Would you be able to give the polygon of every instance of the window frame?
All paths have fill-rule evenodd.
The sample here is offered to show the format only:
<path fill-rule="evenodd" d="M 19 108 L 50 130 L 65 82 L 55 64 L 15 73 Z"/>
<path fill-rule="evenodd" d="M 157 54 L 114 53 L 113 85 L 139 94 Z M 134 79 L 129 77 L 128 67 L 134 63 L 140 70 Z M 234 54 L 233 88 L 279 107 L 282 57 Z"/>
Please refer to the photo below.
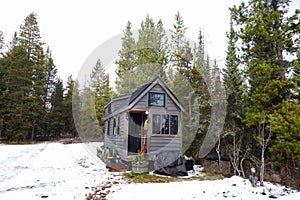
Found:
<path fill-rule="evenodd" d="M 165 93 L 153 92 L 149 92 L 148 95 L 148 106 L 166 107 L 164 106 L 166 106 L 166 95 Z M 159 104 L 155 104 L 155 103 L 151 101 L 152 97 L 151 99 L 152 95 L 162 95 L 163 97 L 163 105 Z"/>
<path fill-rule="evenodd" d="M 169 129 L 170 135 L 178 135 L 179 121 L 179 116 L 177 115 L 171 115 L 173 114 L 169 115 L 170 125 Z M 176 118 L 176 122 L 178 123 L 174 124 L 173 130 L 172 127 L 172 119 L 173 119 Z"/>
<path fill-rule="evenodd" d="M 107 121 L 107 135 L 110 136 L 110 123 L 111 119 L 110 117 Z"/>
<path fill-rule="evenodd" d="M 116 134 L 116 126 L 117 128 L 116 120 L 117 119 L 113 118 L 113 131 L 112 135 L 115 136 Z"/>
<path fill-rule="evenodd" d="M 162 135 L 167 136 L 165 135 L 171 136 L 175 136 L 179 134 L 179 115 L 175 114 L 152 114 L 152 135 Z M 171 121 L 172 117 L 176 117 L 177 119 L 177 124 L 174 125 L 175 128 L 176 126 L 176 133 L 171 134 Z M 164 130 L 163 132 L 163 121 L 164 116 L 167 116 L 167 118 L 164 118 L 168 120 L 167 128 L 168 132 L 167 134 Z M 153 123 L 157 121 L 153 119 L 158 117 L 157 116 L 159 117 L 159 130 L 157 133 L 157 128 L 154 128 L 157 123 Z"/>

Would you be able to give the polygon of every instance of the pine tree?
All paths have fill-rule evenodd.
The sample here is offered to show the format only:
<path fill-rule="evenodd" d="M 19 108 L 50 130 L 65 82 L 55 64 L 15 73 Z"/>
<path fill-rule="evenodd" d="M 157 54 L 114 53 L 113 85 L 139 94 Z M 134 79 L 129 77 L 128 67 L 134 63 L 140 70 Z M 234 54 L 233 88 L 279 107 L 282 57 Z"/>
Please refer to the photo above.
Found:
<path fill-rule="evenodd" d="M 168 59 L 167 54 L 167 38 L 165 37 L 165 33 L 161 19 L 156 24 L 153 19 L 147 15 L 146 19 L 142 21 L 141 26 L 139 30 L 139 37 L 136 46 L 135 50 L 137 58 L 136 63 L 136 70 L 132 73 L 134 73 L 135 77 L 134 81 L 136 86 L 135 90 L 142 85 L 148 82 L 153 79 L 157 76 L 160 77 L 164 82 L 166 79 L 166 75 L 165 70 Z"/>
<path fill-rule="evenodd" d="M 104 119 L 105 113 L 105 107 L 108 103 L 110 100 L 112 96 L 112 91 L 109 85 L 109 76 L 105 71 L 101 63 L 100 59 L 98 59 L 95 66 L 94 67 L 91 74 L 91 82 L 90 84 L 91 88 L 95 95 L 95 107 L 97 118 L 100 128 L 101 131 L 100 134 L 102 140 L 104 137 L 104 127 L 105 123 Z"/>
<path fill-rule="evenodd" d="M 3 49 L 4 45 L 4 35 L 2 31 L 0 29 L 0 54 L 2 49 Z"/>
<path fill-rule="evenodd" d="M 54 87 L 54 81 L 56 78 L 56 70 L 51 57 L 51 53 L 49 49 L 45 53 L 43 47 L 44 44 L 41 39 L 36 13 L 30 13 L 24 20 L 24 21 L 20 26 L 20 34 L 15 33 L 11 42 L 8 48 L 8 52 L 4 54 L 1 66 L 1 72 L 3 75 L 1 80 L 2 84 L 1 97 L 4 107 L 1 111 L 1 117 L 3 126 L 8 137 L 13 140 L 36 139 L 36 136 L 43 137 L 47 136 L 48 126 L 47 121 L 50 107 L 50 97 Z"/>
<path fill-rule="evenodd" d="M 258 133 L 259 143 L 261 147 L 261 159 L 260 180 L 263 181 L 264 177 L 265 153 L 273 137 L 276 138 L 270 124 L 270 117 L 281 104 L 291 98 L 295 84 L 295 79 L 287 76 L 289 71 L 290 66 L 293 66 L 293 60 L 287 60 L 287 58 L 297 52 L 299 48 L 299 44 L 294 40 L 295 36 L 299 36 L 299 28 L 294 27 L 298 22 L 299 18 L 299 14 L 298 10 L 293 16 L 287 16 L 289 0 L 272 0 L 268 1 L 260 0 L 256 1 L 250 0 L 247 5 L 243 2 L 238 8 L 235 6 L 231 9 L 234 21 L 240 26 L 239 36 L 242 46 L 242 60 L 247 68 L 246 73 L 249 79 L 250 89 L 250 106 L 247 108 L 245 121 L 248 126 L 256 126 Z"/>
<path fill-rule="evenodd" d="M 165 70 L 168 59 L 167 48 L 168 50 L 167 40 L 161 19 L 156 23 L 148 14 L 143 22 L 142 20 L 141 26 L 138 32 L 138 37 L 137 41 L 134 40 L 133 35 L 131 31 L 131 24 L 132 23 L 128 22 L 124 31 L 124 36 L 122 39 L 122 48 L 119 52 L 119 58 L 116 62 L 119 68 L 115 71 L 117 75 L 116 84 L 117 95 L 131 93 L 138 89 L 142 85 L 148 82 L 154 78 L 154 77 L 159 76 L 162 80 L 166 80 L 166 75 Z"/>
<path fill-rule="evenodd" d="M 69 76 L 68 79 L 65 91 L 66 91 L 66 93 L 64 97 L 65 116 L 65 133 L 68 134 L 72 135 L 74 137 L 78 136 L 78 134 L 75 125 L 73 115 L 72 105 L 73 99 L 72 100 L 73 95 L 73 91 L 74 93 L 74 98 L 75 100 L 76 98 L 76 94 L 78 94 L 78 91 L 74 91 L 75 89 L 75 82 L 72 78 L 72 76 Z M 74 102 L 74 112 L 76 112 L 76 107 Z"/>
<path fill-rule="evenodd" d="M 185 42 L 186 47 L 190 46 L 189 45 L 185 39 L 184 37 L 187 28 L 184 26 L 182 17 L 178 11 L 175 16 L 175 22 L 173 25 L 173 29 L 175 30 L 171 30 L 172 35 L 171 36 L 171 43 L 172 41 L 171 50 L 171 60 L 170 60 L 172 68 L 178 70 L 180 67 L 180 63 L 182 62 L 182 58 L 181 54 L 184 52 L 181 52 Z"/>
<path fill-rule="evenodd" d="M 28 91 L 22 91 L 22 100 L 28 102 L 22 106 L 22 115 L 29 122 L 31 127 L 31 131 L 29 134 L 31 139 L 34 139 L 35 132 L 42 130 L 40 119 L 42 119 L 44 115 L 43 108 L 43 95 L 45 94 L 44 89 L 45 80 L 44 59 L 45 58 L 42 46 L 38 23 L 37 22 L 37 18 L 35 13 L 30 13 L 25 19 L 23 24 L 21 24 L 20 29 L 20 33 L 18 39 L 18 44 L 23 47 L 26 53 L 25 61 L 24 65 L 25 71 L 24 77 L 27 79 L 23 82 L 23 86 Z"/>
<path fill-rule="evenodd" d="M 116 63 L 118 67 L 116 71 L 117 78 L 115 82 L 116 86 L 116 90 L 118 95 L 129 93 L 135 86 L 133 85 L 133 81 L 132 81 L 134 76 L 132 72 L 133 72 L 134 68 L 136 65 L 136 56 L 134 48 L 135 48 L 135 41 L 133 37 L 133 34 L 131 30 L 132 27 L 131 22 L 128 21 L 125 29 L 123 32 L 124 36 L 122 38 L 122 48 L 119 52 L 118 54 L 119 58 L 116 62 Z"/>
<path fill-rule="evenodd" d="M 208 62 L 204 59 L 204 41 L 203 36 L 201 30 L 199 32 L 198 44 L 195 48 L 193 55 L 194 59 L 191 69 L 187 71 L 187 68 L 182 68 L 181 73 L 185 74 L 184 76 L 189 82 L 193 90 L 195 98 L 190 100 L 191 104 L 191 109 L 195 114 L 191 115 L 194 116 L 189 120 L 193 119 L 193 121 L 189 121 L 190 124 L 193 124 L 193 127 L 196 126 L 196 130 L 194 127 L 194 137 L 191 144 L 187 150 L 186 154 L 197 158 L 205 156 L 207 149 L 211 148 L 209 142 L 205 141 L 205 137 L 208 131 L 210 123 L 211 110 L 210 89 L 209 82 L 208 82 L 210 75 Z"/>
<path fill-rule="evenodd" d="M 85 87 L 81 94 L 80 98 L 81 102 L 80 113 L 81 118 L 80 119 L 80 128 L 79 133 L 81 138 L 84 141 L 91 139 L 101 138 L 100 132 L 100 128 L 95 109 L 95 96 L 93 91 L 89 87 Z"/>
<path fill-rule="evenodd" d="M 1 103 L 2 113 L 3 127 L 5 127 L 5 133 L 9 140 L 23 140 L 25 139 L 30 127 L 30 123 L 25 119 L 23 115 L 24 109 L 25 95 L 29 90 L 25 85 L 30 79 L 24 76 L 26 68 L 24 68 L 26 53 L 22 46 L 14 46 L 10 52 L 6 53 L 2 60 L 2 67 L 1 71 L 3 74 L 3 91 L 1 91 L 1 95 L 2 99 Z"/>
<path fill-rule="evenodd" d="M 62 134 L 65 129 L 65 120 L 64 122 L 65 116 L 65 111 L 64 96 L 64 92 L 62 80 L 58 80 L 56 84 L 55 85 L 55 89 L 53 93 L 52 92 L 51 101 L 50 120 L 50 126 L 49 130 L 50 132 L 50 136 L 56 138 L 61 137 L 61 132 Z"/>
<path fill-rule="evenodd" d="M 0 29 L 0 108 L 0 138 L 2 138 L 2 133 L 4 129 L 4 106 L 2 102 L 4 101 L 4 97 L 3 94 L 5 90 L 5 81 L 4 74 L 5 74 L 4 70 L 5 68 L 3 64 L 3 57 L 2 50 L 4 46 L 4 40 L 3 33 Z"/>
<path fill-rule="evenodd" d="M 57 69 L 52 58 L 52 54 L 49 48 L 50 47 L 48 47 L 45 54 L 44 63 L 44 73 L 45 77 L 43 77 L 43 82 L 40 83 L 43 84 L 43 92 L 41 96 L 43 103 L 43 108 L 44 114 L 42 120 L 42 125 L 43 129 L 41 132 L 41 137 L 46 139 L 49 138 L 50 133 L 52 130 L 50 129 L 51 125 L 50 126 L 51 114 L 50 115 L 51 107 L 51 99 L 55 90 L 57 82 L 58 82 L 57 77 Z M 64 119 L 59 119 L 62 120 Z"/>
<path fill-rule="evenodd" d="M 300 125 L 300 106 L 298 102 L 292 102 L 284 101 L 276 110 L 270 117 L 270 129 L 276 134 L 276 138 L 273 145 L 269 149 L 271 153 L 271 158 L 274 162 L 275 166 L 282 166 L 287 165 L 291 160 L 295 167 L 300 167 L 300 142 L 298 139 L 300 135 L 299 133 Z"/>
<path fill-rule="evenodd" d="M 80 94 L 81 95 L 79 90 L 80 86 L 77 80 L 73 82 L 72 88 L 73 86 L 72 93 L 72 118 L 73 118 L 72 122 L 74 123 L 74 127 L 76 132 L 74 132 L 74 134 L 76 133 L 79 137 L 79 135 L 82 131 L 81 124 L 82 117 L 81 113 L 81 109 L 82 103 L 81 98 Z M 70 117 L 69 119 L 71 119 Z"/>
<path fill-rule="evenodd" d="M 242 152 L 244 126 L 243 122 L 245 113 L 245 104 L 243 79 L 243 75 L 239 67 L 240 63 L 238 58 L 236 45 L 237 41 L 237 37 L 234 29 L 232 19 L 230 25 L 230 30 L 227 35 L 228 41 L 226 61 L 225 66 L 226 66 L 223 70 L 223 80 L 226 93 L 227 101 L 227 107 L 225 123 L 224 130 L 224 134 L 227 140 L 225 145 L 229 152 L 226 152 L 230 155 L 232 164 L 234 169 L 234 174 L 239 176 L 241 172 L 240 165 L 240 159 Z M 244 151 L 246 151 L 249 144 L 244 144 L 245 148 L 244 147 Z"/>

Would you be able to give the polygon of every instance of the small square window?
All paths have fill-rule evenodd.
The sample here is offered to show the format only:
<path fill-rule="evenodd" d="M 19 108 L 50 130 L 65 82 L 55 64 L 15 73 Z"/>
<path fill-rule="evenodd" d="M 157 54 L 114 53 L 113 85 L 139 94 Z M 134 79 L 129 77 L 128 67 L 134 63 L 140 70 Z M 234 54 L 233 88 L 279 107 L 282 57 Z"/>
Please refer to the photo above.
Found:
<path fill-rule="evenodd" d="M 156 93 L 150 92 L 149 95 L 149 106 L 159 106 L 164 107 L 165 105 L 165 94 L 161 93 Z"/>

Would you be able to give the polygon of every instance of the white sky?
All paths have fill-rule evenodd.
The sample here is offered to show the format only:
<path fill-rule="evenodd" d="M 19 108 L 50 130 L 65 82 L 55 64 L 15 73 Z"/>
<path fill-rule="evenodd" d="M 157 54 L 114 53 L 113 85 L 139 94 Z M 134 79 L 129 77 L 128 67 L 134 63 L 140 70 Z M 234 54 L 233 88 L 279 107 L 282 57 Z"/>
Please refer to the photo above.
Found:
<path fill-rule="evenodd" d="M 6 44 L 10 41 L 14 32 L 19 32 L 19 28 L 26 16 L 31 12 L 35 12 L 38 16 L 38 21 L 42 39 L 52 51 L 53 58 L 58 70 L 58 75 L 65 80 L 72 74 L 75 79 L 80 69 L 87 58 L 97 47 L 114 36 L 122 33 L 128 20 L 132 22 L 133 30 L 140 28 L 140 23 L 148 14 L 156 21 L 162 19 L 166 30 L 171 29 L 174 22 L 175 13 L 179 11 L 183 17 L 184 23 L 188 29 L 186 36 L 197 42 L 198 33 L 200 28 L 204 31 L 206 50 L 212 59 L 223 60 L 226 55 L 227 40 L 226 36 L 226 32 L 229 28 L 229 14 L 228 7 L 242 0 L 150 0 L 146 1 L 138 0 L 86 0 L 82 1 L 66 0 L 9 0 L 1 2 L 0 23 L 0 30 L 4 31 Z M 223 68 L 223 62 L 219 60 L 219 66 Z"/>

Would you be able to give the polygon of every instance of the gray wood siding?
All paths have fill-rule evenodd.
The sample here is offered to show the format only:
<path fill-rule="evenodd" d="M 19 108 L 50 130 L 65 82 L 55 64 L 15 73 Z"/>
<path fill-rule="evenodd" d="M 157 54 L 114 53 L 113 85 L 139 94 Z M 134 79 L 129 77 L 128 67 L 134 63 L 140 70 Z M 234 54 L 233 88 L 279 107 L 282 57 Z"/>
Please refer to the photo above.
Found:
<path fill-rule="evenodd" d="M 167 109 L 170 111 L 179 111 L 179 109 L 175 103 L 174 103 L 172 99 L 168 97 L 167 100 L 167 104 L 166 102 L 167 106 Z"/>
<path fill-rule="evenodd" d="M 149 153 L 152 154 L 156 154 L 162 151 L 181 151 L 181 145 L 182 147 L 181 141 L 181 137 L 178 135 L 174 136 L 156 135 L 152 135 L 151 137 L 150 135 L 149 149 Z"/>
<path fill-rule="evenodd" d="M 126 99 L 117 100 L 111 103 L 111 111 L 113 112 L 117 110 L 122 107 L 124 107 L 124 105 L 128 105 L 128 100 L 129 100 L 128 98 Z"/>
<path fill-rule="evenodd" d="M 149 91 L 152 92 L 165 93 L 161 86 L 160 85 L 156 85 Z"/>
<path fill-rule="evenodd" d="M 143 96 L 140 100 L 140 101 L 137 102 L 132 109 L 135 110 L 146 110 L 147 105 L 147 101 L 146 96 L 148 95 Z"/>
<path fill-rule="evenodd" d="M 111 118 L 110 123 L 110 135 L 107 135 L 107 133 L 106 131 L 105 139 L 105 146 L 107 147 L 111 147 L 115 148 L 120 156 L 123 157 L 127 155 L 126 150 L 128 149 L 125 149 L 126 145 L 125 143 L 127 140 L 125 139 L 127 131 L 127 126 L 126 113 L 122 113 L 118 115 L 117 115 L 113 118 Z M 117 120 L 116 121 L 116 125 L 118 126 L 118 118 L 120 115 L 119 134 L 112 135 L 113 127 L 113 119 Z M 106 130 L 107 132 L 107 127 L 106 125 Z M 108 122 L 109 121 L 105 122 L 108 123 Z"/>

